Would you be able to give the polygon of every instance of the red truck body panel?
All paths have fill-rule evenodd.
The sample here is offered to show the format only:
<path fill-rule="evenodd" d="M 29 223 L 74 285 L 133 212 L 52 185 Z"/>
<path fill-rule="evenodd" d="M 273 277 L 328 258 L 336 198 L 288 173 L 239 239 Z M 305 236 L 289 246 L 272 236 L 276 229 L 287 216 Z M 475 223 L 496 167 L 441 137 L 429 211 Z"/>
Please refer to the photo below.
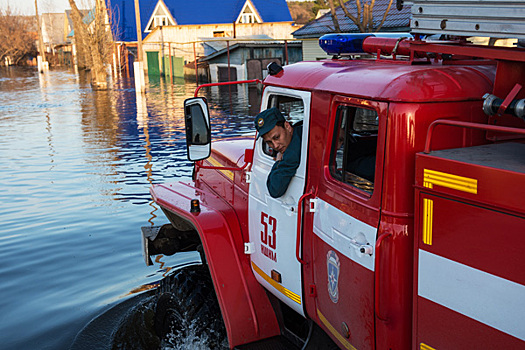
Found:
<path fill-rule="evenodd" d="M 523 253 L 525 246 L 525 143 L 505 143 L 441 151 L 417 155 L 416 166 L 417 239 L 415 248 L 414 319 L 414 348 L 419 348 L 423 344 L 435 349 L 496 348 L 517 349 L 523 347 L 524 329 L 521 320 L 523 309 L 523 286 L 525 282 L 525 271 L 523 264 Z M 437 293 L 436 286 L 444 291 Z"/>
<path fill-rule="evenodd" d="M 478 310 L 466 293 L 450 293 L 438 283 L 461 290 L 462 284 L 447 275 L 448 269 L 467 276 L 466 288 L 475 295 L 475 278 L 485 278 L 483 287 L 501 289 L 519 307 L 523 306 L 513 294 L 525 285 L 525 271 L 522 258 L 525 247 L 525 144 L 490 144 L 486 131 L 442 125 L 434 131 L 431 154 L 423 154 L 429 126 L 438 119 L 487 124 L 490 118 L 483 112 L 483 94 L 493 91 L 496 69 L 495 62 L 481 60 L 479 64 L 427 62 L 334 59 L 286 66 L 281 73 L 266 78 L 264 85 L 310 92 L 311 98 L 305 192 L 349 217 L 376 231 L 373 268 L 364 267 L 344 255 L 340 260 L 339 301 L 331 301 L 328 288 L 327 256 L 342 247 L 331 246 L 314 232 L 314 215 L 305 207 L 302 212 L 302 281 L 305 315 L 319 325 L 342 349 L 458 349 L 487 347 L 518 348 L 524 346 L 522 330 L 490 308 Z M 213 142 L 211 157 L 195 164 L 196 181 L 190 185 L 157 185 L 151 193 L 166 212 L 181 216 L 193 223 L 202 240 L 232 347 L 278 334 L 279 327 L 267 296 L 250 269 L 250 257 L 243 252 L 243 244 L 250 241 L 248 218 L 248 184 L 244 167 L 244 150 L 254 148 L 254 136 Z M 377 151 L 372 192 L 367 192 L 336 179 L 330 171 L 330 156 L 334 154 L 336 120 L 340 106 L 372 110 L 377 113 Z M 188 213 L 191 198 L 200 198 L 201 214 Z M 479 293 L 482 302 L 497 300 L 497 295 L 490 291 Z"/>

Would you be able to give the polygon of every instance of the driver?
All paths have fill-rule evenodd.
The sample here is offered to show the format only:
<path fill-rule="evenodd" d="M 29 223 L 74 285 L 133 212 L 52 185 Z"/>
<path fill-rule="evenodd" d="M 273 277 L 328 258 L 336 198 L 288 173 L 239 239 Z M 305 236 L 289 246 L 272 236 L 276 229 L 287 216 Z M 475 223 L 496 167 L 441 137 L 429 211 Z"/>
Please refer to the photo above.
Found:
<path fill-rule="evenodd" d="M 293 126 L 286 121 L 279 109 L 274 107 L 263 111 L 255 117 L 255 127 L 265 143 L 274 150 L 278 152 L 275 158 L 276 161 L 272 167 L 267 179 L 267 187 L 270 195 L 274 198 L 281 197 L 286 191 L 291 180 L 295 174 L 300 162 L 302 130 L 302 123 L 298 123 Z"/>

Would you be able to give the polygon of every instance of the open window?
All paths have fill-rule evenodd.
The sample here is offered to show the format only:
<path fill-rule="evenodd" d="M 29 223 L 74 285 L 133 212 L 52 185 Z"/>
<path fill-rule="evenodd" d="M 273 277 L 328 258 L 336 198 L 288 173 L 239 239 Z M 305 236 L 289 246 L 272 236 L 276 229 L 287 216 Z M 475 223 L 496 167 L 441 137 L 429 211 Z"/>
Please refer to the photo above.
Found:
<path fill-rule="evenodd" d="M 329 166 L 331 175 L 336 179 L 352 186 L 369 194 L 373 194 L 375 174 L 378 132 L 379 121 L 377 111 L 359 107 L 342 105 L 337 108 L 336 123 L 332 143 L 332 149 Z"/>
<path fill-rule="evenodd" d="M 303 100 L 301 98 L 275 94 L 270 96 L 268 102 L 267 109 L 277 107 L 283 115 L 288 122 L 293 126 L 303 122 L 304 118 L 305 108 Z M 265 143 L 263 141 L 262 145 L 264 153 L 272 157 L 276 157 L 276 151 L 275 151 Z"/>

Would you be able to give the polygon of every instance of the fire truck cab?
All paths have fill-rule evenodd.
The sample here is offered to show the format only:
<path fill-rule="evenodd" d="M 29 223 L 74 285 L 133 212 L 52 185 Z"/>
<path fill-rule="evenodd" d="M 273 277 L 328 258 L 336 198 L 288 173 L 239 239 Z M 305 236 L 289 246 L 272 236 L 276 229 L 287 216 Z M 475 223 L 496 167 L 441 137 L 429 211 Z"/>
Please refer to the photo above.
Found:
<path fill-rule="evenodd" d="M 175 228 L 189 230 L 198 236 L 212 278 L 231 348 L 249 348 L 255 344 L 263 345 L 293 331 L 293 323 L 307 321 L 310 327 L 305 336 L 293 334 L 305 347 L 320 348 L 316 340 L 326 336 L 340 349 L 406 349 L 525 348 L 525 259 L 525 88 L 525 49 L 476 46 L 461 39 L 445 42 L 425 42 L 419 32 L 469 36 L 478 31 L 494 37 L 509 36 L 525 39 L 525 33 L 507 23 L 516 32 L 501 34 L 492 29 L 497 19 L 484 20 L 480 13 L 494 12 L 493 7 L 477 4 L 471 10 L 477 17 L 452 15 L 467 8 L 464 2 L 415 1 L 413 5 L 413 36 L 383 37 L 379 35 L 329 35 L 320 39 L 320 45 L 335 58 L 316 62 L 302 62 L 279 69 L 265 79 L 261 110 L 277 106 L 291 124 L 302 123 L 301 163 L 284 196 L 271 198 L 265 184 L 274 161 L 274 152 L 254 135 L 211 142 L 209 110 L 203 97 L 186 100 L 188 155 L 195 163 L 193 182 L 155 185 L 150 192 Z M 366 51 L 373 57 L 354 59 L 354 54 Z M 525 12 L 524 3 L 512 3 L 516 11 Z M 462 30 L 468 20 L 476 29 Z"/>

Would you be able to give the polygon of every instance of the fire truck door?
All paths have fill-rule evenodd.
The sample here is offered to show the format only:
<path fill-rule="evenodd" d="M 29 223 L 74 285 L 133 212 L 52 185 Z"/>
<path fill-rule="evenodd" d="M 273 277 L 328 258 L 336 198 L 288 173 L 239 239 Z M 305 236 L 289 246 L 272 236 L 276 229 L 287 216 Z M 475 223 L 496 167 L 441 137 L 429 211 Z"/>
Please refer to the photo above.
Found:
<path fill-rule="evenodd" d="M 303 123 L 301 162 L 285 194 L 278 198 L 272 198 L 269 194 L 266 183 L 268 175 L 275 161 L 271 149 L 267 149 L 261 138 L 257 139 L 255 150 L 250 182 L 249 197 L 249 230 L 251 251 L 251 263 L 252 269 L 257 279 L 265 288 L 290 307 L 300 314 L 304 315 L 303 305 L 301 265 L 298 261 L 295 254 L 296 248 L 297 215 L 298 201 L 304 192 L 306 167 L 310 105 L 310 93 L 274 87 L 267 87 L 263 96 L 262 105 L 262 110 L 273 107 L 278 107 L 287 120 L 291 121 L 292 125 Z"/>
<path fill-rule="evenodd" d="M 345 98 L 334 98 L 332 121 L 334 128 L 329 142 L 329 173 L 320 180 L 313 216 L 313 231 L 312 254 L 316 262 L 312 265 L 317 295 L 315 312 L 320 324 L 333 339 L 337 340 L 342 348 L 353 349 L 371 349 L 375 348 L 374 335 L 375 324 L 374 319 L 374 248 L 378 229 L 382 166 L 382 153 L 377 151 L 383 148 L 382 134 L 387 112 L 387 104 L 371 101 L 349 100 Z"/>

